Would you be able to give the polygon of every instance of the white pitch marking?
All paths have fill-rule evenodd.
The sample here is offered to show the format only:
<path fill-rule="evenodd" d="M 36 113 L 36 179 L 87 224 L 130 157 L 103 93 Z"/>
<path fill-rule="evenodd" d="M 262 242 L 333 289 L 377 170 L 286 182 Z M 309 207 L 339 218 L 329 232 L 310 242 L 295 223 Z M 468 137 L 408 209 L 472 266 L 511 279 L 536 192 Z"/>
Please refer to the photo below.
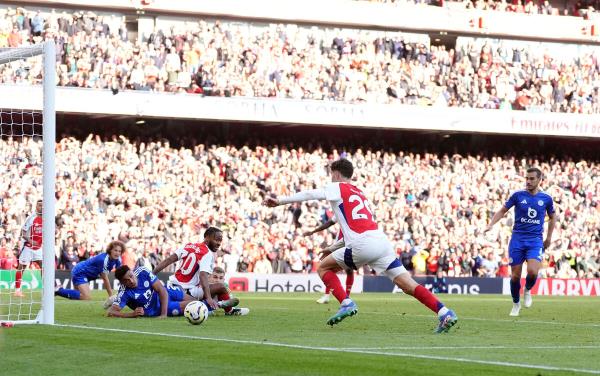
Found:
<path fill-rule="evenodd" d="M 153 336 L 200 340 L 222 342 L 270 346 L 277 347 L 336 352 L 403 357 L 416 358 L 434 360 L 453 361 L 465 363 L 469 363 L 533 369 L 538 369 L 554 371 L 565 371 L 578 372 L 592 374 L 600 374 L 600 370 L 581 369 L 566 367 L 560 367 L 541 365 L 495 361 L 481 360 L 455 357 L 439 356 L 404 353 L 390 353 L 378 351 L 370 351 L 328 347 L 318 347 L 263 341 L 241 340 L 220 338 L 204 337 L 177 334 L 163 333 L 159 333 L 131 330 L 64 324 L 56 324 L 53 326 L 79 329 L 94 330 L 113 332 L 137 334 Z"/>
<path fill-rule="evenodd" d="M 495 345 L 490 345 L 488 346 L 403 346 L 381 347 L 348 347 L 343 349 L 352 350 L 443 350 L 454 349 L 458 350 L 463 349 L 505 349 L 600 349 L 600 345 L 568 345 L 546 346 L 517 346 Z"/>

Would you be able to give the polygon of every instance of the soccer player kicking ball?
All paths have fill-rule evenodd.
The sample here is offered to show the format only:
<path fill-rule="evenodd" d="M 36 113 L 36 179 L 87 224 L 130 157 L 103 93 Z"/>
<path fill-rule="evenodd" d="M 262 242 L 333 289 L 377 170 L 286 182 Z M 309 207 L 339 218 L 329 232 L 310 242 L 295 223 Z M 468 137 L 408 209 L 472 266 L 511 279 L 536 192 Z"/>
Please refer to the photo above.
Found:
<path fill-rule="evenodd" d="M 541 263 L 544 250 L 550 247 L 553 231 L 557 221 L 552 198 L 547 194 L 539 190 L 539 185 L 542 179 L 542 171 L 537 168 L 529 168 L 526 172 L 526 189 L 513 193 L 505 204 L 496 212 L 485 230 L 487 233 L 514 205 L 515 209 L 515 218 L 512 236 L 509 245 L 509 261 L 511 268 L 511 274 L 510 287 L 513 304 L 510 316 L 519 316 L 520 308 L 520 297 L 522 266 L 523 262 L 527 260 L 527 271 L 524 295 L 524 307 L 529 308 L 532 304 L 531 290 L 536 282 Z M 543 232 L 545 213 L 548 213 L 549 219 L 546 240 L 543 241 Z"/>
<path fill-rule="evenodd" d="M 116 269 L 115 276 L 121 284 L 116 299 L 108 310 L 107 316 L 111 317 L 126 318 L 134 318 L 139 316 L 165 318 L 168 316 L 179 316 L 183 314 L 186 305 L 195 299 L 191 296 L 185 294 L 181 288 L 177 286 L 169 286 L 165 288 L 162 283 L 151 271 L 144 267 L 139 267 L 132 271 L 125 265 Z M 126 305 L 134 311 L 132 312 L 121 312 Z"/>
<path fill-rule="evenodd" d="M 308 236 L 327 229 L 332 226 L 337 222 L 335 215 L 325 223 L 318 227 L 313 230 L 305 232 L 303 235 Z M 348 268 L 345 270 L 346 274 L 346 293 L 349 297 L 354 281 L 354 270 Z M 341 230 L 340 230 L 333 245 L 328 246 L 325 250 L 331 252 L 332 252 L 339 248 L 344 247 L 343 234 Z M 331 290 L 327 286 L 324 295 L 317 300 L 316 302 L 320 304 L 329 304 Z"/>
<path fill-rule="evenodd" d="M 435 332 L 440 333 L 447 332 L 458 320 L 454 312 L 446 307 L 431 293 L 425 288 L 414 281 L 395 254 L 392 245 L 374 220 L 368 201 L 362 191 L 351 183 L 353 172 L 353 164 L 345 158 L 332 163 L 330 167 L 331 183 L 320 189 L 302 191 L 290 196 L 275 198 L 270 196 L 264 200 L 263 204 L 269 207 L 310 200 L 328 200 L 341 227 L 346 247 L 332 251 L 324 251 L 326 256 L 319 267 L 318 272 L 325 285 L 332 290 L 333 294 L 341 304 L 339 311 L 326 322 L 332 326 L 351 316 L 357 314 L 358 310 L 356 303 L 349 298 L 335 273 L 346 268 L 356 269 L 364 265 L 368 265 L 379 274 L 384 274 L 406 293 L 414 297 L 438 315 L 439 324 Z"/>
<path fill-rule="evenodd" d="M 113 292 L 107 275 L 115 268 L 121 267 L 121 256 L 125 251 L 125 244 L 119 241 L 114 241 L 108 244 L 106 252 L 97 255 L 76 265 L 71 272 L 71 277 L 73 285 L 76 289 L 66 289 L 58 286 L 54 294 L 59 296 L 74 300 L 89 300 L 92 298 L 89 283 L 90 280 L 94 280 L 101 277 L 103 281 L 103 285 L 110 297 Z"/>

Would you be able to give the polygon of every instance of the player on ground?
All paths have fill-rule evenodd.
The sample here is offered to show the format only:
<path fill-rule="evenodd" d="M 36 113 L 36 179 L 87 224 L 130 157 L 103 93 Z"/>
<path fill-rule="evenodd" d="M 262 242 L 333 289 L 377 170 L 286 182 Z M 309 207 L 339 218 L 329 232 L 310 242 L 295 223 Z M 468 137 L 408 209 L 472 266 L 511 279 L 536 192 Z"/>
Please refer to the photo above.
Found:
<path fill-rule="evenodd" d="M 233 308 L 240 302 L 237 298 L 231 299 L 228 289 L 221 283 L 209 284 L 208 277 L 213 273 L 213 265 L 214 255 L 220 248 L 223 238 L 223 234 L 220 229 L 213 227 L 209 227 L 204 234 L 204 241 L 201 243 L 188 243 L 182 247 L 178 248 L 174 253 L 160 263 L 154 268 L 153 273 L 156 274 L 169 265 L 177 262 L 176 270 L 174 274 L 169 277 L 169 283 L 180 287 L 188 294 L 198 299 L 205 299 L 208 309 L 213 310 L 219 308 L 224 308 L 226 315 L 245 315 L 249 313 L 249 309 Z M 213 295 L 218 295 L 218 301 L 213 300 Z"/>
<path fill-rule="evenodd" d="M 224 269 L 218 266 L 214 266 L 212 274 L 209 277 L 209 284 L 214 284 L 219 283 L 223 284 L 228 290 L 228 285 L 225 281 L 225 273 Z"/>
<path fill-rule="evenodd" d="M 91 300 L 91 291 L 89 285 L 89 281 L 94 280 L 100 277 L 103 281 L 103 285 L 107 292 L 109 297 L 113 295 L 113 291 L 108 278 L 108 274 L 114 269 L 120 267 L 122 263 L 121 256 L 125 251 L 125 245 L 119 241 L 114 241 L 108 244 L 106 252 L 97 255 L 76 265 L 71 272 L 71 277 L 72 283 L 75 289 L 67 289 L 60 287 L 55 291 L 55 295 L 61 296 L 73 300 Z"/>
<path fill-rule="evenodd" d="M 110 308 L 108 309 L 107 316 L 111 317 L 128 318 L 133 318 L 141 316 L 165 318 L 168 316 L 178 316 L 183 314 L 186 305 L 195 299 L 191 296 L 185 294 L 181 288 L 177 286 L 169 286 L 165 288 L 162 283 L 151 271 L 144 267 L 139 267 L 132 271 L 125 264 L 115 270 L 115 276 L 121 284 L 116 299 Z M 132 312 L 121 312 L 126 305 L 134 311 Z"/>
<path fill-rule="evenodd" d="M 285 204 L 310 200 L 328 200 L 340 224 L 344 237 L 345 247 L 332 252 L 323 251 L 326 256 L 319 266 L 318 272 L 325 285 L 331 289 L 335 297 L 341 304 L 339 311 L 326 322 L 330 325 L 337 324 L 347 317 L 355 315 L 358 311 L 358 307 L 347 295 L 335 273 L 349 267 L 354 269 L 367 264 L 379 274 L 384 274 L 406 293 L 414 297 L 438 315 L 439 323 L 436 333 L 447 332 L 457 321 L 457 316 L 425 288 L 414 281 L 396 257 L 392 245 L 374 220 L 368 201 L 362 191 L 351 183 L 353 167 L 351 162 L 343 158 L 332 163 L 330 169 L 332 182 L 323 188 L 303 191 L 284 197 L 268 197 L 263 202 L 266 206 L 273 207 Z"/>
<path fill-rule="evenodd" d="M 237 304 L 240 300 L 233 296 L 233 295 L 229 289 L 228 283 L 225 280 L 225 270 L 219 266 L 215 266 L 212 273 L 209 277 L 209 282 L 211 286 L 211 291 L 213 294 L 213 299 L 218 299 L 218 295 L 214 295 L 214 291 L 212 287 L 213 284 L 222 284 L 225 288 L 231 299 L 233 299 Z M 246 315 L 250 312 L 248 308 L 237 308 L 236 306 L 230 314 L 231 315 Z"/>
<path fill-rule="evenodd" d="M 21 288 L 23 270 L 29 266 L 31 262 L 35 262 L 41 270 L 42 266 L 42 211 L 43 207 L 42 200 L 38 200 L 36 203 L 36 207 L 35 212 L 27 218 L 21 232 L 21 239 L 23 243 L 18 259 L 19 263 L 17 268 L 15 286 L 15 296 L 22 297 L 23 295 Z"/>
<path fill-rule="evenodd" d="M 308 236 L 327 229 L 332 226 L 338 221 L 335 215 L 325 223 L 318 227 L 310 231 L 305 232 L 303 235 Z M 345 269 L 346 275 L 346 293 L 349 297 L 354 281 L 354 271 L 350 268 Z M 341 242 L 343 239 L 343 234 L 340 229 L 334 243 L 326 248 L 327 250 L 332 252 L 339 248 L 343 247 L 343 243 Z M 316 302 L 320 304 L 329 304 L 331 290 L 327 285 L 324 295 L 317 300 Z"/>
<path fill-rule="evenodd" d="M 510 286 L 513 304 L 510 316 L 519 316 L 520 308 L 520 297 L 522 266 L 523 262 L 527 261 L 527 271 L 524 294 L 524 306 L 528 309 L 532 304 L 531 290 L 536 282 L 541 263 L 544 250 L 550 246 L 553 232 L 557 220 L 551 196 L 539 190 L 539 185 L 542 179 L 542 171 L 537 168 L 529 168 L 526 172 L 526 189 L 515 192 L 511 195 L 506 203 L 496 212 L 485 230 L 487 233 L 514 205 L 515 209 L 515 217 L 512 236 L 509 245 L 509 261 L 511 268 L 511 275 Z M 545 241 L 543 237 L 544 219 L 546 212 L 550 218 Z"/>

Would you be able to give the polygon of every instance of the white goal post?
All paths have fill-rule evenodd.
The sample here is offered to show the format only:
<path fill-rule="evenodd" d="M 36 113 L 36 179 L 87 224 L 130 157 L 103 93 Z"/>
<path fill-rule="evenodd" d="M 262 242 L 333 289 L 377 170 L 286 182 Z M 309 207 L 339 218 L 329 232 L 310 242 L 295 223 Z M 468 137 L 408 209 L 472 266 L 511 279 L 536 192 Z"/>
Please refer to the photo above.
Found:
<path fill-rule="evenodd" d="M 0 288 L 0 322 L 7 322 L 15 324 L 35 323 L 48 324 L 54 324 L 55 251 L 55 141 L 56 135 L 55 110 L 56 62 L 55 41 L 47 41 L 42 43 L 25 47 L 0 49 L 0 70 L 4 64 L 17 64 L 22 61 L 41 55 L 43 59 L 42 80 L 43 101 L 37 109 L 5 109 L 0 98 L 0 110 L 4 111 L 0 116 L 0 123 L 9 118 L 11 123 L 4 128 L 0 137 L 4 139 L 13 138 L 20 135 L 11 133 L 13 129 L 24 129 L 30 125 L 34 131 L 29 136 L 41 136 L 35 132 L 35 115 L 39 115 L 40 109 L 42 116 L 41 177 L 43 206 L 42 217 L 42 282 L 41 301 L 33 299 L 28 303 L 23 303 L 23 297 L 19 300 L 13 297 L 10 286 L 7 293 Z M 18 124 L 19 114 L 21 119 L 27 119 L 31 116 L 33 124 Z M 22 306 L 29 304 L 29 314 L 22 313 Z M 14 306 L 18 306 L 17 313 L 13 310 Z M 19 86 L 14 86 L 15 90 L 19 90 Z M 0 159 L 8 156 L 0 155 Z M 2 301 L 3 297 L 8 299 Z"/>

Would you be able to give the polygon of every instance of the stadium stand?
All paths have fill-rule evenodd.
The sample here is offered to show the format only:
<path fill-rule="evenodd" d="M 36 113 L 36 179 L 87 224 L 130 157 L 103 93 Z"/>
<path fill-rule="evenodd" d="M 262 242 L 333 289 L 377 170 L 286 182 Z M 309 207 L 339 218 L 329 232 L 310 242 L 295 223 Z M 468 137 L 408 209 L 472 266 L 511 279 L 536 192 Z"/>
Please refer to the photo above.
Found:
<path fill-rule="evenodd" d="M 253 271 L 259 261 L 261 272 L 311 272 L 316 265 L 316 255 L 321 247 L 333 240 L 334 231 L 309 238 L 301 237 L 302 231 L 319 224 L 331 215 L 323 204 L 312 204 L 270 211 L 259 206 L 266 191 L 284 195 L 290 189 L 306 189 L 323 183 L 326 163 L 343 155 L 352 159 L 363 172 L 357 178 L 357 184 L 367 187 L 379 222 L 393 239 L 400 257 L 410 262 L 415 274 L 432 274 L 440 267 L 448 276 L 489 276 L 507 273 L 505 252 L 510 235 L 510 218 L 486 237 L 481 232 L 487 221 L 513 190 L 522 188 L 523 182 L 519 175 L 528 165 L 540 165 L 546 175 L 545 189 L 554 195 L 561 219 L 552 248 L 546 254 L 543 275 L 560 277 L 599 277 L 600 251 L 599 215 L 600 177 L 593 146 L 577 143 L 566 149 L 563 141 L 536 151 L 529 144 L 530 155 L 506 154 L 502 141 L 478 151 L 454 141 L 445 146 L 418 134 L 402 135 L 402 147 L 373 132 L 355 133 L 341 146 L 338 134 L 305 140 L 293 134 L 282 136 L 257 126 L 250 137 L 232 127 L 227 137 L 219 136 L 209 127 L 176 132 L 179 136 L 169 140 L 136 134 L 126 137 L 112 131 L 104 135 L 74 136 L 63 135 L 58 143 L 57 259 L 61 268 L 68 268 L 74 259 L 84 259 L 102 250 L 106 239 L 121 238 L 131 247 L 128 262 L 152 265 L 170 254 L 179 243 L 195 239 L 198 228 L 212 224 L 222 226 L 226 232 L 228 254 L 218 256 L 217 264 L 229 271 Z M 26 212 L 22 194 L 36 190 L 23 183 L 35 161 L 42 143 L 32 142 L 19 143 L 5 139 L 0 141 L 0 152 L 11 157 L 2 161 L 1 185 L 9 188 L 2 191 L 2 237 L 7 238 L 6 249 L 14 249 L 22 217 Z M 496 270 L 486 270 L 483 265 L 486 258 L 499 266 Z M 555 157 L 541 157 L 539 151 L 549 153 Z M 312 127 L 298 132 L 310 134 Z M 9 163 L 16 163 L 19 168 L 9 168 Z"/>
<path fill-rule="evenodd" d="M 501 1 L 471 0 L 452 0 L 448 1 L 440 0 L 358 0 L 385 4 L 391 6 L 427 5 L 444 7 L 455 10 L 474 10 L 531 14 L 557 16 L 571 16 L 588 18 L 594 17 L 598 9 L 600 9 L 600 3 L 596 0 L 585 0 L 560 2 L 544 0 L 538 1 L 525 0 Z"/>
<path fill-rule="evenodd" d="M 465 147 L 455 152 L 430 142 L 412 150 L 408 145 L 424 136 L 414 134 L 399 145 L 381 144 L 373 131 L 358 144 L 331 139 L 299 143 L 285 138 L 214 138 L 204 128 L 191 144 L 146 134 L 132 136 L 132 130 L 73 137 L 71 128 L 58 141 L 58 226 L 57 263 L 62 270 L 99 252 L 108 239 L 120 238 L 128 243 L 127 263 L 153 265 L 170 254 L 179 243 L 194 239 L 196 229 L 213 223 L 226 229 L 229 251 L 216 261 L 228 271 L 309 272 L 315 269 L 319 248 L 332 241 L 333 232 L 303 239 L 302 228 L 315 226 L 331 215 L 324 206 L 313 204 L 266 212 L 258 203 L 266 191 L 281 194 L 322 183 L 325 163 L 346 154 L 367 173 L 358 177 L 358 184 L 378 189 L 367 192 L 377 210 L 377 218 L 394 240 L 399 257 L 417 274 L 434 274 L 439 268 L 448 276 L 506 276 L 510 219 L 488 236 L 480 234 L 486 222 L 511 191 L 523 187 L 518 175 L 529 165 L 541 165 L 562 217 L 552 249 L 547 252 L 542 274 L 549 277 L 598 277 L 600 261 L 599 184 L 597 148 L 584 151 L 579 145 L 558 156 L 517 155 L 499 145 L 475 152 Z M 245 97 L 373 103 L 593 114 L 600 113 L 600 59 L 595 46 L 459 36 L 449 48 L 422 34 L 306 26 L 291 24 L 258 24 L 204 19 L 191 22 L 177 20 L 141 35 L 130 31 L 124 15 L 87 11 L 49 11 L 20 8 L 0 8 L 0 48 L 21 46 L 51 38 L 57 40 L 57 79 L 60 86 L 121 92 L 127 90 L 196 94 L 200 96 Z M 6 138 L 0 140 L 1 169 L 9 172 L 0 176 L 1 187 L 0 267 L 11 268 L 23 215 L 31 211 L 24 199 L 40 190 L 27 181 L 39 158 L 41 142 Z M 0 66 L 0 84 L 39 84 L 40 65 L 26 67 Z M 550 14 L 564 13 L 544 4 L 493 3 L 497 10 Z M 441 5 L 486 10 L 492 3 L 466 1 Z"/>
<path fill-rule="evenodd" d="M 0 48 L 52 38 L 58 41 L 57 72 L 60 86 L 118 90 L 149 90 L 159 92 L 184 92 L 210 96 L 233 96 L 331 100 L 353 103 L 401 103 L 418 105 L 596 114 L 600 112 L 600 61 L 596 46 L 573 45 L 459 37 L 454 48 L 432 44 L 427 35 L 304 27 L 292 24 L 263 26 L 220 21 L 178 22 L 168 29 L 158 29 L 135 40 L 128 31 L 124 16 L 102 16 L 91 12 L 49 13 L 20 10 L 0 13 Z M 17 70 L 4 66 L 0 71 L 0 83 L 32 83 L 39 80 L 39 67 Z"/>

